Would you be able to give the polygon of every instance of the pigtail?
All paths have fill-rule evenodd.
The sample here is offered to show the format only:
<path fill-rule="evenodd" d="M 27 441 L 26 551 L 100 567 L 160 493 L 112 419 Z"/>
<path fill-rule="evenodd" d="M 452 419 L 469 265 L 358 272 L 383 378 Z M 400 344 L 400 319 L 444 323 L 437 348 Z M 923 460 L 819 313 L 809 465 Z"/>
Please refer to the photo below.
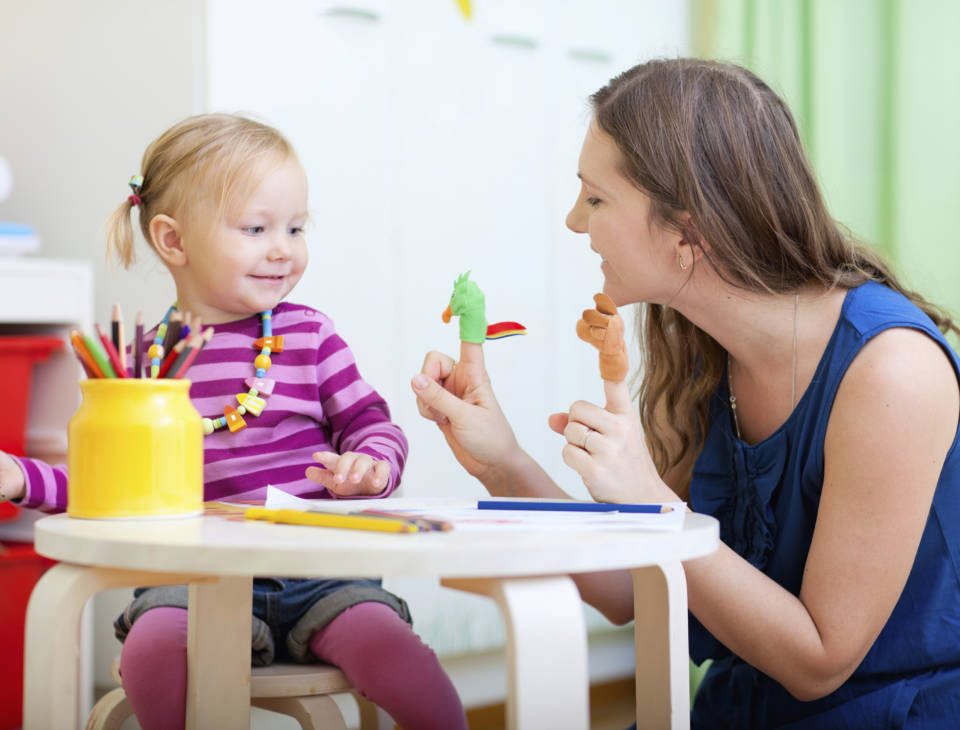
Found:
<path fill-rule="evenodd" d="M 116 208 L 107 220 L 106 227 L 107 262 L 118 261 L 126 270 L 135 262 L 134 238 L 133 227 L 131 221 L 131 213 L 136 204 L 129 198 Z"/>

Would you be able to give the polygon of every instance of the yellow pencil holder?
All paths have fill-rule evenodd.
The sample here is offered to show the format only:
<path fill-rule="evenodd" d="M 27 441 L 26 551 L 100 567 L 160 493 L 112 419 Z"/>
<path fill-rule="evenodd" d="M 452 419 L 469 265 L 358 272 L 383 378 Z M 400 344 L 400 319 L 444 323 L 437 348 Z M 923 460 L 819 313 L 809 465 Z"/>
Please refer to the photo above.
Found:
<path fill-rule="evenodd" d="M 82 403 L 68 426 L 68 514 L 73 517 L 106 519 L 171 517 L 195 515 L 202 511 L 203 493 L 203 436 L 200 416 L 189 399 L 190 381 L 178 379 L 88 379 L 80 381 Z"/>

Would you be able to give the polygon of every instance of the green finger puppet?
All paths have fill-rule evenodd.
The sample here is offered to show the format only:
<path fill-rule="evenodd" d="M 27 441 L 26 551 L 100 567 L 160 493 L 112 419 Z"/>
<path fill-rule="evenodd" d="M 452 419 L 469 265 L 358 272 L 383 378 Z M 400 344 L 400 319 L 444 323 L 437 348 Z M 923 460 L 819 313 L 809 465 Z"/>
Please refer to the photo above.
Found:
<path fill-rule="evenodd" d="M 449 322 L 452 316 L 458 316 L 460 320 L 460 341 L 480 344 L 489 339 L 500 339 L 515 335 L 526 335 L 526 330 L 523 325 L 512 321 L 496 323 L 488 326 L 485 314 L 485 298 L 483 292 L 475 282 L 469 279 L 470 270 L 457 278 L 454 282 L 454 289 L 447 307 L 442 316 L 444 322 Z"/>

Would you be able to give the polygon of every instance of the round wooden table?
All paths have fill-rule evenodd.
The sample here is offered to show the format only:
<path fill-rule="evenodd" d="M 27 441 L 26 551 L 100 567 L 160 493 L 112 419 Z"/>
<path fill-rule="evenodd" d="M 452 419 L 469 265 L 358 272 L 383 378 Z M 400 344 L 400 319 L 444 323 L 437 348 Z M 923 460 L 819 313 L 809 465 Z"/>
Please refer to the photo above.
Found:
<path fill-rule="evenodd" d="M 686 586 L 681 561 L 709 554 L 718 547 L 718 524 L 711 517 L 687 513 L 682 529 L 667 531 L 576 530 L 560 531 L 519 530 L 484 532 L 460 531 L 400 534 L 275 524 L 217 515 L 180 519 L 123 521 L 81 520 L 58 514 L 36 522 L 35 545 L 38 553 L 60 561 L 38 582 L 28 606 L 25 666 L 24 727 L 28 730 L 72 727 L 80 714 L 79 660 L 80 616 L 90 596 L 113 587 L 189 583 L 187 728 L 248 728 L 252 576 L 331 577 L 439 576 L 445 586 L 486 595 L 498 602 L 506 625 L 508 668 L 507 727 L 587 730 L 589 725 L 587 643 L 582 603 L 569 573 L 619 569 L 632 570 L 635 589 L 638 721 L 641 727 L 688 727 L 689 717 Z"/>

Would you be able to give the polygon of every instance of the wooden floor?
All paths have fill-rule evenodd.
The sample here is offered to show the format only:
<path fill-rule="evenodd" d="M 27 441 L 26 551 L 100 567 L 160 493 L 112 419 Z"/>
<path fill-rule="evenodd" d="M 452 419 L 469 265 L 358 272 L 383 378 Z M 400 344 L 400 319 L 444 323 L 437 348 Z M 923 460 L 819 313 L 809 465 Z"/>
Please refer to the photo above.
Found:
<path fill-rule="evenodd" d="M 635 689 L 633 680 L 629 679 L 591 686 L 590 695 L 591 720 L 590 724 L 591 730 L 625 730 L 635 722 Z M 504 705 L 500 704 L 468 710 L 466 714 L 470 730 L 506 730 Z"/>

